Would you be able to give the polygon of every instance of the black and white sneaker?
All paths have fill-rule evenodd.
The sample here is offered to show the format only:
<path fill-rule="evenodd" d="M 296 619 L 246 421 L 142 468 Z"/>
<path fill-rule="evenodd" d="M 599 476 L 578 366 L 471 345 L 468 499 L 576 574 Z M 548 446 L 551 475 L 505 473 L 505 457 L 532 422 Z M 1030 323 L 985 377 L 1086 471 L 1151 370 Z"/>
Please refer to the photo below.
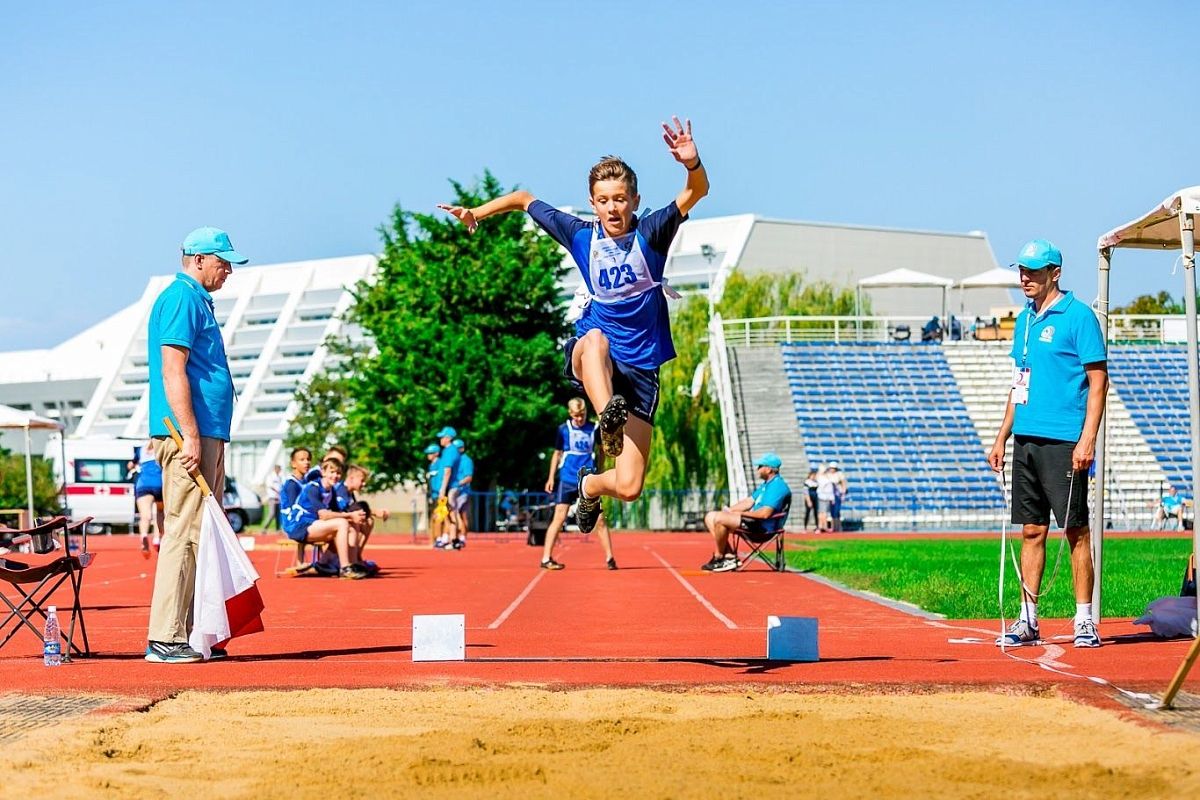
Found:
<path fill-rule="evenodd" d="M 460 550 L 466 547 L 466 540 L 456 538 L 451 542 L 451 546 L 453 550 Z"/>
<path fill-rule="evenodd" d="M 186 643 L 171 643 L 150 641 L 147 646 L 144 658 L 147 662 L 172 664 L 185 663 L 194 663 L 203 661 L 203 656 L 192 648 Z"/>
<path fill-rule="evenodd" d="M 725 557 L 721 555 L 714 555 L 710 560 L 701 566 L 700 569 L 706 571 L 713 571 L 715 567 L 723 563 Z"/>
<path fill-rule="evenodd" d="M 618 566 L 616 562 L 614 557 L 611 557 L 606 560 L 606 568 L 611 571 L 614 571 L 618 569 Z"/>
<path fill-rule="evenodd" d="M 578 475 L 579 496 L 577 501 L 576 522 L 581 532 L 590 533 L 595 527 L 601 512 L 601 500 L 599 496 L 589 498 L 584 495 L 584 480 L 587 475 L 593 474 L 594 470 L 585 466 L 580 468 Z"/>
<path fill-rule="evenodd" d="M 546 560 L 541 561 L 540 564 L 541 569 L 553 571 L 561 570 L 565 568 L 565 565 L 551 558 Z"/>
<path fill-rule="evenodd" d="M 737 570 L 740 565 L 736 556 L 732 554 L 726 554 L 719 563 L 712 565 L 711 572 L 725 572 Z"/>
<path fill-rule="evenodd" d="M 628 414 L 626 402 L 622 395 L 614 394 L 601 413 L 599 419 L 602 448 L 608 456 L 615 458 L 622 453 L 624 430 Z"/>

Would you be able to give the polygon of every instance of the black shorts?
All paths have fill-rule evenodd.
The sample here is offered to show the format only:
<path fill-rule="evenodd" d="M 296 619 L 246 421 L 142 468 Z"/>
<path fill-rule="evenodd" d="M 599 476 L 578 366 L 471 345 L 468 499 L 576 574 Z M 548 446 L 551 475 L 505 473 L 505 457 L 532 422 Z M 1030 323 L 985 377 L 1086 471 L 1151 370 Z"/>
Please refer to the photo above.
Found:
<path fill-rule="evenodd" d="M 136 489 L 136 497 L 139 498 L 142 496 L 152 496 L 156 502 L 163 502 L 162 486 L 157 487 L 141 487 Z"/>
<path fill-rule="evenodd" d="M 1072 471 L 1073 451 L 1077 443 L 1017 435 L 1014 439 L 1012 503 L 1011 523 L 1015 524 L 1050 525 L 1051 510 L 1059 527 L 1067 520 L 1066 527 L 1082 527 L 1088 525 L 1088 500 L 1089 486 L 1087 470 Z M 1068 495 L 1071 508 L 1067 515 Z"/>
<path fill-rule="evenodd" d="M 659 399 L 659 368 L 650 369 L 631 366 L 610 358 L 613 367 L 612 384 L 613 393 L 622 395 L 626 401 L 629 413 L 652 425 Z M 564 364 L 563 373 L 577 391 L 585 392 L 584 386 L 573 373 L 572 358 L 574 348 L 578 341 L 578 337 L 570 337 L 564 347 Z"/>

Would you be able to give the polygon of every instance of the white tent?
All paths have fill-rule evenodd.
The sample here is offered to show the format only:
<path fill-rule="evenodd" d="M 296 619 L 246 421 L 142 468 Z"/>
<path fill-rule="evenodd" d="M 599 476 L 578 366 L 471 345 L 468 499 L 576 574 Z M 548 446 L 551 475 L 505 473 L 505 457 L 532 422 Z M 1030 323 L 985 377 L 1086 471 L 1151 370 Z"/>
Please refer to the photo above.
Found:
<path fill-rule="evenodd" d="M 960 314 L 964 311 L 964 302 L 963 298 L 964 290 L 970 289 L 989 288 L 1020 289 L 1020 276 L 1018 271 L 999 267 L 995 267 L 984 272 L 961 279 L 955 283 L 955 287 L 959 290 Z"/>
<path fill-rule="evenodd" d="M 940 288 L 942 292 L 942 311 L 941 320 L 944 326 L 948 324 L 948 291 L 954 284 L 954 280 L 905 268 L 901 268 L 861 279 L 857 282 L 856 295 L 856 317 L 861 318 L 862 300 L 863 289 L 894 288 Z"/>
<path fill-rule="evenodd" d="M 1112 255 L 1116 248 L 1177 249 L 1182 250 L 1187 339 L 1187 367 L 1193 496 L 1200 477 L 1200 362 L 1198 358 L 1195 256 L 1195 218 L 1200 215 L 1200 185 L 1180 190 L 1168 197 L 1144 215 L 1099 237 L 1097 245 L 1099 251 L 1098 310 L 1102 326 L 1107 334 L 1109 283 Z M 1096 445 L 1096 503 L 1101 535 L 1093 535 L 1094 567 L 1097 578 L 1093 592 L 1093 607 L 1099 611 L 1104 517 L 1105 450 L 1106 432 L 1102 423 Z M 1200 553 L 1200 526 L 1194 526 L 1193 541 L 1194 553 Z M 1169 691 L 1165 702 L 1168 706 L 1174 691 Z"/>
<path fill-rule="evenodd" d="M 955 284 L 958 289 L 977 288 L 1020 288 L 1020 275 L 1016 270 L 996 267 L 983 272 L 960 280 Z"/>
<path fill-rule="evenodd" d="M 0 429 L 24 429 L 27 500 L 27 506 L 29 517 L 29 524 L 33 523 L 34 515 L 32 469 L 30 430 L 46 430 L 63 431 L 63 426 L 59 423 L 50 419 L 38 416 L 32 412 L 19 410 L 5 405 L 0 405 Z"/>

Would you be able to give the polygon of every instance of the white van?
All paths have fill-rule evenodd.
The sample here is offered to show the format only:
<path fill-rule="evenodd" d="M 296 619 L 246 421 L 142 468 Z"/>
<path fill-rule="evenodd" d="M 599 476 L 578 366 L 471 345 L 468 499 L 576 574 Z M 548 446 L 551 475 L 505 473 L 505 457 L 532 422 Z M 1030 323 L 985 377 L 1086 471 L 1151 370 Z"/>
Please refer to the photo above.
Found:
<path fill-rule="evenodd" d="M 67 438 L 61 447 L 57 437 L 52 437 L 47 446 L 45 456 L 51 462 L 56 482 L 61 485 L 65 478 L 66 499 L 68 512 L 74 518 L 93 517 L 93 523 L 111 531 L 113 526 L 133 527 L 135 517 L 134 485 L 130 475 L 130 463 L 134 460 L 141 441 L 132 439 L 102 438 Z M 64 472 L 62 460 L 65 451 L 66 464 Z"/>

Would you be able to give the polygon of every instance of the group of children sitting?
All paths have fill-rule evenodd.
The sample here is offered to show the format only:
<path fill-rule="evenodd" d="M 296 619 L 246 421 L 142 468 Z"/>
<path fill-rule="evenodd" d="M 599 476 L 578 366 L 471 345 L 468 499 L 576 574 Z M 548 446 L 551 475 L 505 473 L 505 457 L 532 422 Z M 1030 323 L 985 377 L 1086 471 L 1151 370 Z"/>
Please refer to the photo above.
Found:
<path fill-rule="evenodd" d="M 364 559 L 363 551 L 375 526 L 375 517 L 367 503 L 356 500 L 355 493 L 361 490 L 369 474 L 364 468 L 346 464 L 347 452 L 339 446 L 332 446 L 317 467 L 312 467 L 312 452 L 306 447 L 297 447 L 291 451 L 291 472 L 280 487 L 280 512 L 284 533 L 297 544 L 296 562 L 288 571 L 294 575 L 314 574 L 356 579 L 370 577 L 378 572 L 377 564 Z M 313 557 L 305 559 L 305 549 L 308 545 L 316 548 Z M 380 519 L 387 520 L 388 512 L 382 509 L 377 514 Z"/>

